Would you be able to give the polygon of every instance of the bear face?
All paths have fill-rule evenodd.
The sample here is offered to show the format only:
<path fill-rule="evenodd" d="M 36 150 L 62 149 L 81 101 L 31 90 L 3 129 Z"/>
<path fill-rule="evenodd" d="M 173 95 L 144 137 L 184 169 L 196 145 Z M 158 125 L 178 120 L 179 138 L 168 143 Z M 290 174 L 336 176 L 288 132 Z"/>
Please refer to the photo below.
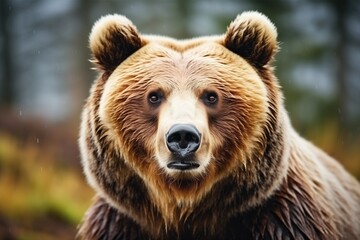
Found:
<path fill-rule="evenodd" d="M 269 119 L 276 119 L 270 102 L 281 102 L 280 94 L 274 95 L 278 88 L 277 83 L 268 64 L 277 50 L 276 29 L 266 17 L 258 13 L 251 12 L 240 15 L 229 26 L 225 36 L 205 37 L 193 40 L 178 41 L 163 37 L 140 35 L 133 24 L 127 19 L 118 15 L 113 15 L 102 18 L 95 25 L 90 36 L 90 47 L 94 56 L 94 63 L 103 75 L 96 88 L 102 91 L 93 93 L 98 121 L 99 126 L 94 126 L 92 134 L 97 134 L 101 127 L 101 135 L 95 146 L 98 152 L 104 151 L 102 145 L 112 146 L 114 156 L 109 165 L 121 160 L 145 181 L 152 195 L 158 196 L 161 191 L 167 196 L 155 197 L 161 199 L 166 199 L 173 195 L 178 202 L 196 202 L 218 181 L 229 174 L 235 168 L 250 168 L 245 178 L 247 186 L 259 184 L 256 168 L 265 169 L 260 162 L 252 164 L 262 158 L 264 150 L 263 139 L 268 137 L 270 129 L 277 125 L 276 121 L 269 123 Z M 90 169 L 91 159 L 87 159 L 88 151 L 84 150 L 83 155 L 85 170 L 91 184 L 103 192 L 101 180 L 94 176 L 100 166 Z M 122 173 L 109 173 L 114 169 L 108 169 L 109 175 L 116 176 Z M 113 183 L 120 182 L 114 177 Z M 82 149 L 90 148 L 84 144 Z"/>
<path fill-rule="evenodd" d="M 122 154 L 143 152 L 143 155 L 123 156 L 146 180 L 159 176 L 164 186 L 152 186 L 156 188 L 167 186 L 177 188 L 176 193 L 190 190 L 200 184 L 205 183 L 208 178 L 211 185 L 229 170 L 239 165 L 246 165 L 246 156 L 251 154 L 256 144 L 256 140 L 260 138 L 266 122 L 268 108 L 266 98 L 266 89 L 260 78 L 247 62 L 241 59 L 234 60 L 221 60 L 220 54 L 224 51 L 224 47 L 208 44 L 194 48 L 184 53 L 179 53 L 160 46 L 150 44 L 132 55 L 128 65 L 126 60 L 114 71 L 105 84 L 99 111 L 100 119 L 108 129 L 108 134 L 119 143 L 117 148 L 122 149 L 126 146 L 130 148 Z M 187 141 L 186 137 L 195 137 L 198 145 L 196 151 L 189 150 L 192 140 Z M 186 141 L 177 151 L 168 146 L 172 140 L 176 145 L 181 141 Z M 180 137 L 181 131 L 185 131 L 183 139 L 169 139 L 173 137 Z M 149 58 L 149 62 L 143 62 L 144 50 Z M 176 126 L 181 126 L 173 135 L 169 136 Z M 207 56 L 209 48 L 213 49 L 211 58 Z M 243 63 L 243 68 L 237 68 L 238 61 Z M 230 78 L 226 76 L 230 72 L 237 77 Z M 183 130 L 186 125 L 194 130 Z M 221 69 L 215 72 L 212 68 Z M 233 133 L 239 133 L 238 137 Z"/>
<path fill-rule="evenodd" d="M 94 63 L 99 75 L 92 88 L 83 112 L 79 143 L 84 171 L 91 186 L 97 191 L 99 198 L 90 209 L 80 230 L 80 235 L 87 239 L 240 239 L 339 239 L 342 235 L 346 239 L 356 239 L 360 232 L 360 218 L 360 184 L 331 158 L 296 134 L 289 121 L 282 100 L 282 94 L 270 63 L 278 49 L 276 29 L 266 17 L 256 12 L 247 12 L 240 15 L 229 25 L 225 34 L 219 36 L 203 37 L 187 40 L 177 40 L 166 37 L 141 35 L 127 18 L 117 15 L 109 15 L 96 22 L 90 35 L 90 46 Z"/>

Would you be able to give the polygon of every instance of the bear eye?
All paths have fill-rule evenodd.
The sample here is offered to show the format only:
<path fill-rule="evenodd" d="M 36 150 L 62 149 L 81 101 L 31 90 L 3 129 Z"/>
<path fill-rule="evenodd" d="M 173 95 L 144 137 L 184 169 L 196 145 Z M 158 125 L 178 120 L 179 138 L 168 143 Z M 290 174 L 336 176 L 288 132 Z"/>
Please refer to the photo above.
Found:
<path fill-rule="evenodd" d="M 163 99 L 163 95 L 162 92 L 158 91 L 154 91 L 154 92 L 149 93 L 148 98 L 148 100 L 151 104 L 156 105 L 160 103 L 161 103 L 162 99 Z"/>
<path fill-rule="evenodd" d="M 203 96 L 203 102 L 207 105 L 209 106 L 214 105 L 218 102 L 218 96 L 216 92 L 206 92 Z"/>

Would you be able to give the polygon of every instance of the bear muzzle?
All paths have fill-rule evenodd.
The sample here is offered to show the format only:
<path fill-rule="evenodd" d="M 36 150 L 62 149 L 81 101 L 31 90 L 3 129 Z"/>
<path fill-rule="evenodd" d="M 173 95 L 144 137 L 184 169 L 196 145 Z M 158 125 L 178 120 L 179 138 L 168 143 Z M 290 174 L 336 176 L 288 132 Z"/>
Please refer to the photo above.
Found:
<path fill-rule="evenodd" d="M 166 144 L 168 148 L 172 154 L 172 160 L 166 166 L 171 169 L 184 170 L 189 170 L 198 168 L 201 165 L 194 160 L 194 155 L 200 145 L 201 139 L 201 134 L 194 125 L 188 124 L 174 124 L 167 133 L 165 137 L 166 137 Z"/>

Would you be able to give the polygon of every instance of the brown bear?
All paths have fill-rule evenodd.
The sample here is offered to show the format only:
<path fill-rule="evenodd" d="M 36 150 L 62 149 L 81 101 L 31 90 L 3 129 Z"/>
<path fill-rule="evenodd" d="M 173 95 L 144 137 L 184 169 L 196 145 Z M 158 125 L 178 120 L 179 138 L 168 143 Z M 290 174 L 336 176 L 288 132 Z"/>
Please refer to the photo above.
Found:
<path fill-rule="evenodd" d="M 94 63 L 100 75 L 91 88 L 90 96 L 83 111 L 80 138 L 80 145 L 83 167 L 89 183 L 97 191 L 97 196 L 84 218 L 77 237 L 84 239 L 330 239 L 360 239 L 360 184 L 333 159 L 297 134 L 290 123 L 284 106 L 282 93 L 271 64 L 278 47 L 276 29 L 267 17 L 257 12 L 244 12 L 229 25 L 225 34 L 184 40 L 177 40 L 166 37 L 140 34 L 130 20 L 121 15 L 108 15 L 97 21 L 92 30 L 89 41 Z"/>

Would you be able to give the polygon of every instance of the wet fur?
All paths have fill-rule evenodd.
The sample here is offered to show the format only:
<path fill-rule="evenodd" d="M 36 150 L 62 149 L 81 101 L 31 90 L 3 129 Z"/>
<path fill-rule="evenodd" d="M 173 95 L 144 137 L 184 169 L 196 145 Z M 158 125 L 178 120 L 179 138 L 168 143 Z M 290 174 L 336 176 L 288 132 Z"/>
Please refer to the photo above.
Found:
<path fill-rule="evenodd" d="M 289 122 L 282 101 L 282 95 L 270 63 L 277 49 L 275 27 L 262 15 L 251 12 L 240 15 L 229 27 L 225 35 L 180 41 L 164 37 L 138 35 L 137 30 L 128 19 L 116 16 L 105 18 L 96 24 L 90 37 L 90 46 L 94 55 L 94 62 L 102 74 L 94 84 L 83 114 L 80 141 L 84 170 L 90 184 L 98 192 L 98 196 L 87 213 L 79 230 L 79 238 L 88 239 L 355 239 L 360 237 L 360 184 L 332 159 L 296 134 Z M 214 139 L 213 160 L 204 174 L 193 179 L 172 179 L 155 164 L 152 139 L 157 130 L 158 114 L 145 106 L 142 93 L 158 73 L 164 76 L 174 76 L 170 69 L 178 69 L 186 63 L 188 74 L 211 73 L 213 65 L 208 63 L 213 59 L 224 64 L 213 77 L 216 81 L 223 97 L 222 107 L 215 112 L 209 112 L 209 127 Z M 145 67 L 155 59 L 165 59 L 158 67 L 151 71 Z M 123 81 L 121 85 L 113 85 L 117 94 L 112 93 L 112 88 L 106 87 L 107 81 L 116 84 L 115 78 Z M 228 72 L 242 71 L 246 79 L 241 79 L 239 75 L 227 77 Z M 178 83 L 169 79 L 164 85 L 171 89 Z M 208 83 L 200 83 L 191 88 L 200 89 Z M 176 59 L 179 52 L 184 56 L 181 61 L 168 59 Z M 255 72 L 262 84 L 252 79 Z M 139 61 L 143 62 L 139 68 L 134 68 Z"/>

